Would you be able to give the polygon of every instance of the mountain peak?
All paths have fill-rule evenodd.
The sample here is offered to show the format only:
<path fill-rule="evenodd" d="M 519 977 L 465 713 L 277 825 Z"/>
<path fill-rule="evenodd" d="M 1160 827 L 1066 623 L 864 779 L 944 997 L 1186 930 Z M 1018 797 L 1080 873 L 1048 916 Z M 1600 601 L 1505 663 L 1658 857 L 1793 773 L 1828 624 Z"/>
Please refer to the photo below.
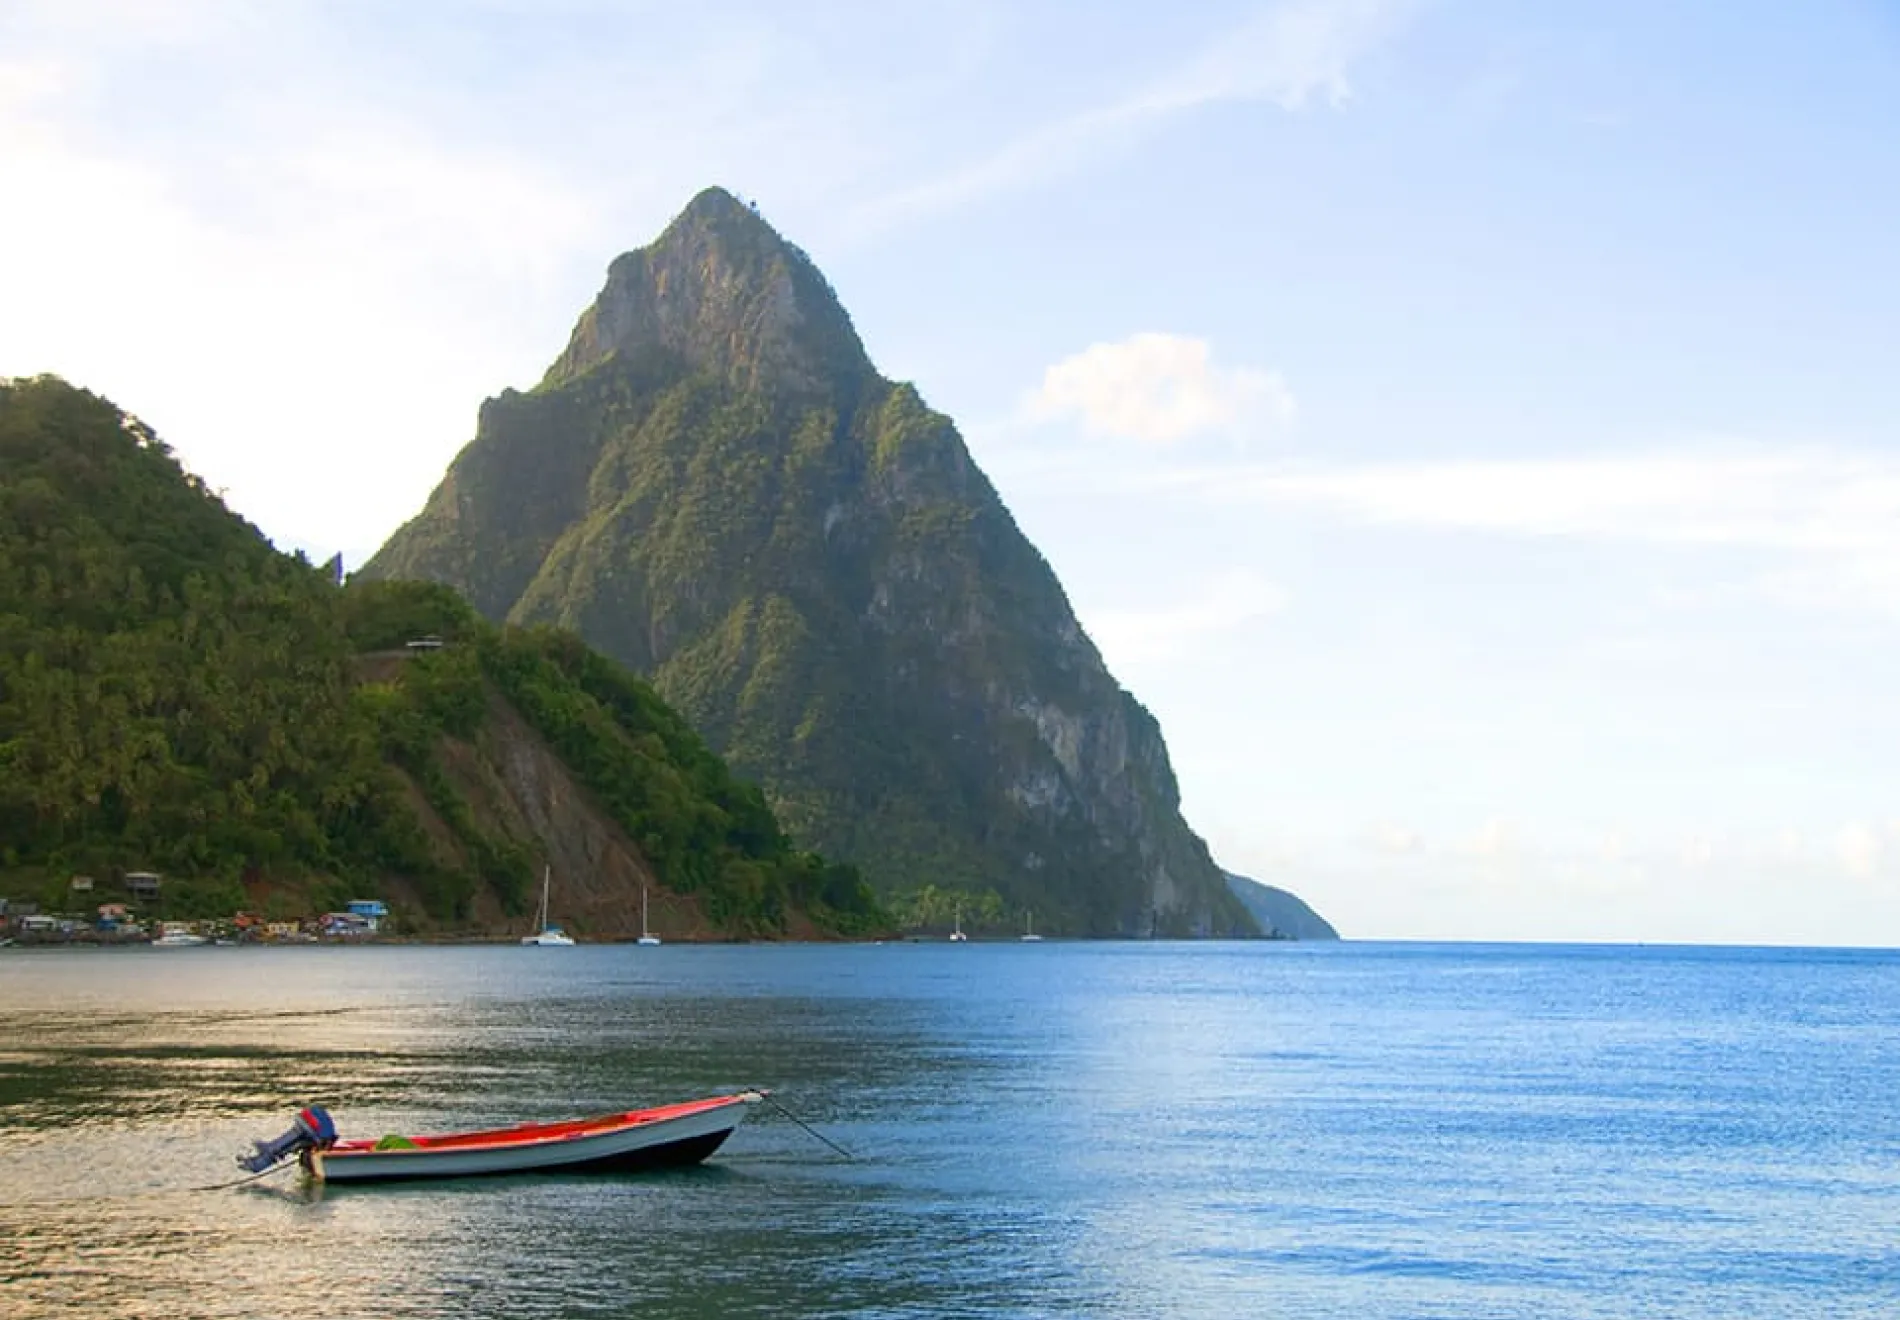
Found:
<path fill-rule="evenodd" d="M 756 203 L 746 204 L 737 195 L 718 185 L 712 185 L 697 193 L 668 227 L 668 232 L 679 226 L 712 223 L 725 223 L 754 224 L 770 232 L 770 228 L 759 214 Z"/>
<path fill-rule="evenodd" d="M 423 510 L 364 567 L 365 575 L 451 582 L 495 620 L 572 627 L 642 674 L 765 794 L 800 844 L 846 859 L 903 902 L 908 925 L 948 927 L 959 902 L 972 924 L 1005 931 L 1033 913 L 1038 930 L 1125 936 L 1259 933 L 1186 820 L 1159 725 L 1108 671 L 1047 562 L 1026 539 L 948 418 L 929 410 L 915 389 L 878 377 L 823 275 L 744 200 L 717 188 L 701 193 L 647 246 L 620 257 L 542 389 L 489 401 L 472 440 Z"/>
<path fill-rule="evenodd" d="M 811 260 L 760 216 L 756 206 L 715 185 L 699 192 L 650 245 L 624 254 L 611 263 L 604 288 L 577 323 L 567 348 L 549 371 L 547 383 L 556 384 L 581 375 L 613 357 L 662 352 L 682 357 L 689 367 L 720 376 L 743 388 L 819 393 L 873 371 L 867 355 L 836 295 Z"/>

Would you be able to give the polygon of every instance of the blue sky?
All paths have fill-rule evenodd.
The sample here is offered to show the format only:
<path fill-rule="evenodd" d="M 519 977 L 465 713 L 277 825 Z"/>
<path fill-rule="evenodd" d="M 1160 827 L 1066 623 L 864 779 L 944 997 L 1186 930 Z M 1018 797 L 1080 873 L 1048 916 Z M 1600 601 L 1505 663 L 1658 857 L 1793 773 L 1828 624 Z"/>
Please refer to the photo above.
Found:
<path fill-rule="evenodd" d="M 1335 0 L 1136 6 L 1013 4 L 246 3 L 18 0 L 0 12 L 0 374 L 56 371 L 139 412 L 279 543 L 363 557 L 419 505 L 471 431 L 481 398 L 538 378 L 617 253 L 649 240 L 699 187 L 718 182 L 747 197 L 826 269 L 881 367 L 953 416 L 1121 678 L 1163 721 L 1191 821 L 1228 867 L 1294 888 L 1354 936 L 1900 943 L 1900 367 L 1900 8 L 1886 2 Z"/>

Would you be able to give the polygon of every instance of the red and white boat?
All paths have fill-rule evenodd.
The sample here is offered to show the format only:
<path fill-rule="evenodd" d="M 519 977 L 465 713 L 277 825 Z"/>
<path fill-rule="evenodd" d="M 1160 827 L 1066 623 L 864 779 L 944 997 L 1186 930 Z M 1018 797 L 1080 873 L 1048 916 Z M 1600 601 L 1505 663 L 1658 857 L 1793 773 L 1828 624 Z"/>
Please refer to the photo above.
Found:
<path fill-rule="evenodd" d="M 510 1127 L 462 1133 L 338 1141 L 328 1114 L 315 1105 L 299 1113 L 295 1127 L 274 1142 L 257 1142 L 254 1155 L 238 1157 L 241 1166 L 260 1173 L 296 1154 L 310 1175 L 334 1183 L 383 1181 L 525 1173 L 621 1172 L 698 1163 L 713 1154 L 743 1121 L 749 1105 L 766 1099 L 764 1091 L 749 1091 L 665 1106 L 555 1123 L 525 1123 Z"/>

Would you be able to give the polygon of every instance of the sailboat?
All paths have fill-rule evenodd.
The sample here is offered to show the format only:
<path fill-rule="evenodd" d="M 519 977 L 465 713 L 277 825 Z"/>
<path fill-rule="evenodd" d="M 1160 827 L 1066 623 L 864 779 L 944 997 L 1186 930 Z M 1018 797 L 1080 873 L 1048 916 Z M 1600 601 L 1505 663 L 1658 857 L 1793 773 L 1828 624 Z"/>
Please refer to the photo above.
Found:
<path fill-rule="evenodd" d="M 520 942 L 523 946 L 573 946 L 577 943 L 559 927 L 549 924 L 549 890 L 551 879 L 551 866 L 544 868 L 544 882 L 536 933 L 522 938 Z"/>
<path fill-rule="evenodd" d="M 1026 926 L 1025 934 L 1020 938 L 1024 942 L 1040 942 L 1043 938 L 1033 932 L 1033 913 L 1025 912 Z"/>
<path fill-rule="evenodd" d="M 642 914 L 641 933 L 636 942 L 639 946 L 656 946 L 661 944 L 661 938 L 651 934 L 648 928 L 648 889 L 643 885 L 642 890 Z"/>
<path fill-rule="evenodd" d="M 967 936 L 961 929 L 961 911 L 959 903 L 955 911 L 955 923 L 953 931 L 948 938 L 954 942 L 962 942 L 967 941 Z"/>

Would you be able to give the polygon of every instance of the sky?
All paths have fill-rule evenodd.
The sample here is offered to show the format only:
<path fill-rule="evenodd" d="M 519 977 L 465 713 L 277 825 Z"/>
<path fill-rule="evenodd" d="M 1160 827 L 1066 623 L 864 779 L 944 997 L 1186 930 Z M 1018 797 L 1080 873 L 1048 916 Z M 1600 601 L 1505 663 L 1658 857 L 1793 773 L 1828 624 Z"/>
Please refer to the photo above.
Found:
<path fill-rule="evenodd" d="M 1900 945 L 1900 60 L 1900 5 L 1890 0 L 1205 0 L 1199 4 L 955 2 L 724 3 L 9 0 L 0 25 L 0 375 L 55 372 L 133 411 L 277 543 L 359 563 L 420 506 L 473 429 L 481 399 L 538 380 L 618 253 L 647 243 L 700 187 L 726 185 L 813 256 L 839 292 L 879 367 L 952 416 L 1117 675 L 1161 720 L 1191 823 L 1225 867 L 1294 890 L 1353 938 Z"/>

